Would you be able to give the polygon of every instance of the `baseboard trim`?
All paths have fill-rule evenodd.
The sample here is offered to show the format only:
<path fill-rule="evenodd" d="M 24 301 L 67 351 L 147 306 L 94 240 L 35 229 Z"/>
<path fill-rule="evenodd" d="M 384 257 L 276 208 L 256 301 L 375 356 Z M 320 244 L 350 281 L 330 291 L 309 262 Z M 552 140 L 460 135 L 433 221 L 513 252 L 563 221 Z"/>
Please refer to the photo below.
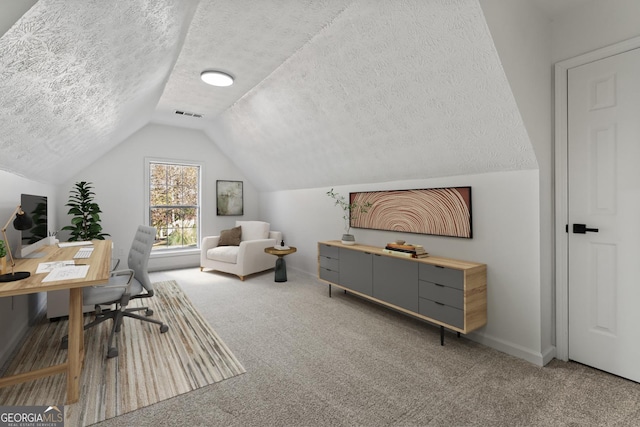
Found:
<path fill-rule="evenodd" d="M 555 356 L 555 347 L 551 346 L 542 353 L 534 351 L 528 348 L 485 334 L 478 332 L 472 332 L 466 336 L 473 341 L 487 346 L 510 355 L 527 361 L 538 366 L 544 366 L 552 360 Z"/>
<path fill-rule="evenodd" d="M 550 346 L 542 352 L 537 352 L 525 347 L 489 335 L 480 331 L 476 331 L 465 335 L 465 337 L 473 341 L 507 354 L 527 361 L 538 366 L 544 366 L 550 362 L 556 355 L 556 346 Z M 311 273 L 296 267 L 292 265 L 291 269 L 310 276 L 317 278 L 317 273 Z"/>
<path fill-rule="evenodd" d="M 555 358 L 556 358 L 556 347 L 551 345 L 542 353 L 543 359 L 543 366 L 546 366 L 549 362 Z"/>
<path fill-rule="evenodd" d="M 29 327 L 28 322 L 25 321 L 21 328 L 17 330 L 9 340 L 5 344 L 0 351 L 0 376 L 3 376 L 8 366 L 6 366 L 11 359 L 14 354 L 19 348 L 19 347 L 26 335 Z"/>

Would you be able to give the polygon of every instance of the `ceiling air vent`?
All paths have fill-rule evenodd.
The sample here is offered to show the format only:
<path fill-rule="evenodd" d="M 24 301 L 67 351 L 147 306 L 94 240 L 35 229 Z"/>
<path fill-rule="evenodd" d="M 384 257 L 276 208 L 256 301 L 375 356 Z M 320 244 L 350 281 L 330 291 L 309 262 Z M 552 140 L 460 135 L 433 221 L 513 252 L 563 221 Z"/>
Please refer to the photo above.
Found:
<path fill-rule="evenodd" d="M 184 116 L 197 118 L 201 118 L 204 116 L 201 114 L 194 113 L 182 111 L 181 110 L 177 110 L 176 109 L 175 114 Z"/>

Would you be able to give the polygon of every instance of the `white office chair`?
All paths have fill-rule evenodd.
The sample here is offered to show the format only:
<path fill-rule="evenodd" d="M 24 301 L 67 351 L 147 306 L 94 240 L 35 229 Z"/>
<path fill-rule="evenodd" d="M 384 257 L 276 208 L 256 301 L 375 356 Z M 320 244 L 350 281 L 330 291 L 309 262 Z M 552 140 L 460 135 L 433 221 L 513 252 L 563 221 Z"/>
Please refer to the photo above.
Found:
<path fill-rule="evenodd" d="M 153 311 L 146 307 L 126 308 L 131 299 L 148 298 L 154 295 L 153 286 L 148 276 L 147 265 L 156 234 L 156 229 L 152 227 L 139 226 L 131 246 L 128 257 L 128 269 L 112 271 L 108 284 L 89 287 L 83 289 L 83 305 L 94 305 L 96 309 L 96 319 L 84 326 L 84 331 L 109 319 L 114 320 L 108 343 L 107 358 L 118 356 L 118 348 L 112 345 L 115 334 L 120 331 L 124 316 L 160 325 L 160 333 L 166 333 L 170 327 L 160 321 L 141 316 L 133 313 L 144 310 L 147 317 L 153 315 Z M 111 306 L 115 304 L 115 308 L 104 309 L 100 306 Z M 63 347 L 66 347 L 66 336 L 63 340 Z"/>

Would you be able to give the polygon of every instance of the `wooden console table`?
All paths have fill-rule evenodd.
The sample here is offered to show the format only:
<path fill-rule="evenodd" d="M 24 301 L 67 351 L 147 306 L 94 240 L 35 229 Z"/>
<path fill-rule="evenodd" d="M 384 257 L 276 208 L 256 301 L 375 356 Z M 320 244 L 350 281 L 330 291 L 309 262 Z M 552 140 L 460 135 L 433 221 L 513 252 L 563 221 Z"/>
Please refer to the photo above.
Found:
<path fill-rule="evenodd" d="M 421 259 L 400 257 L 383 252 L 383 248 L 365 245 L 344 245 L 338 241 L 318 242 L 318 278 L 329 284 L 329 293 L 331 297 L 331 285 L 386 306 L 440 326 L 441 336 L 441 344 L 444 344 L 444 328 L 465 334 L 484 326 L 487 321 L 486 264 L 430 256 Z"/>

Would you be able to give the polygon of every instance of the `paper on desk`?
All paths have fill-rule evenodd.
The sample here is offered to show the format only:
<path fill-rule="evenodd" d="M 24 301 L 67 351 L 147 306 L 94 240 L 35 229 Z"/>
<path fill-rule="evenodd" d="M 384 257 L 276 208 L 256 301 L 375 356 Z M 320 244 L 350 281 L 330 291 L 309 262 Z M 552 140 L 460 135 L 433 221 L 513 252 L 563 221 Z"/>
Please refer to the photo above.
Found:
<path fill-rule="evenodd" d="M 68 266 L 59 267 L 52 270 L 41 282 L 49 282 L 56 281 L 77 279 L 86 277 L 89 267 L 88 265 L 66 265 Z"/>
<path fill-rule="evenodd" d="M 75 264 L 73 260 L 68 260 L 64 261 L 59 261 L 40 263 L 36 271 L 36 274 L 45 273 L 51 272 L 53 269 L 70 265 L 74 265 Z"/>

